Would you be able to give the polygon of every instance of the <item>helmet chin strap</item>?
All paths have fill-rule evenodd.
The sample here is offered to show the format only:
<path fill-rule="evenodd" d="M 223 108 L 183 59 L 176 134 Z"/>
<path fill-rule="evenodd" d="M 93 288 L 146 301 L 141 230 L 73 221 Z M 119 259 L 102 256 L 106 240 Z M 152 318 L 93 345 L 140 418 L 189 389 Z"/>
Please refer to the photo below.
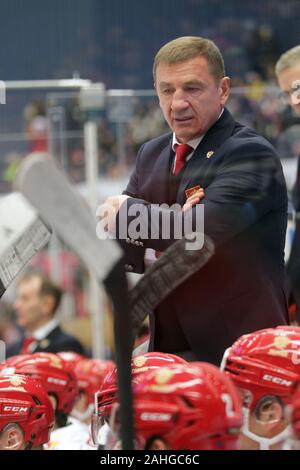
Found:
<path fill-rule="evenodd" d="M 282 441 L 284 441 L 289 437 L 290 433 L 290 426 L 288 425 L 283 431 L 271 438 L 265 438 L 257 435 L 249 430 L 249 421 L 250 409 L 243 407 L 244 422 L 241 430 L 242 434 L 259 444 L 259 450 L 269 450 L 270 446 L 274 445 Z"/>
<path fill-rule="evenodd" d="M 86 421 L 87 419 L 91 418 L 92 415 L 94 411 L 94 404 L 89 404 L 85 412 L 81 412 L 75 409 L 72 410 L 71 415 L 73 417 L 77 419 L 82 422 Z"/>

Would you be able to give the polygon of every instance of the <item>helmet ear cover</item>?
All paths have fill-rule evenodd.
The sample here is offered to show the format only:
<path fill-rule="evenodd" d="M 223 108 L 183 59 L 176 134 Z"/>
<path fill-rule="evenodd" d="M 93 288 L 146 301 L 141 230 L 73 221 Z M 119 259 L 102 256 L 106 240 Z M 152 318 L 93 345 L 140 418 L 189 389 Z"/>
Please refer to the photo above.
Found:
<path fill-rule="evenodd" d="M 275 404 L 279 405 L 282 411 L 282 415 L 283 417 L 284 405 L 284 404 L 280 397 L 273 395 L 265 395 L 258 400 L 255 407 L 254 414 L 257 421 L 264 422 L 262 418 L 262 416 L 268 412 L 269 412 L 269 416 L 270 420 L 274 419 L 275 417 L 273 412 L 267 410 L 269 406 Z"/>

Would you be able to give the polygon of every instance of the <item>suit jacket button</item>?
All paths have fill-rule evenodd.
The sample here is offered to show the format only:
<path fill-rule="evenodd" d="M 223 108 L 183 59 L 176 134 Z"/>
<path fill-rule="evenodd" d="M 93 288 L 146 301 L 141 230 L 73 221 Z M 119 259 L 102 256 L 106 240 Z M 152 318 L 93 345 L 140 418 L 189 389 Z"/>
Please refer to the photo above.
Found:
<path fill-rule="evenodd" d="M 128 237 L 126 240 L 127 245 L 128 244 L 130 244 L 130 239 Z"/>
<path fill-rule="evenodd" d="M 45 338 L 46 339 L 41 340 L 39 344 L 40 348 L 45 349 L 50 345 L 50 343 L 49 339 Z"/>

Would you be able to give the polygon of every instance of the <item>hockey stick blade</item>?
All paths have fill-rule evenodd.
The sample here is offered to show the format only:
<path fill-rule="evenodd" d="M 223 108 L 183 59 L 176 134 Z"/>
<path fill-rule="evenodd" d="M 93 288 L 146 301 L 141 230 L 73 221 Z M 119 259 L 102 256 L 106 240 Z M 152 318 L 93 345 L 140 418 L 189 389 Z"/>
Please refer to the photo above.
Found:
<path fill-rule="evenodd" d="M 47 155 L 42 153 L 34 153 L 25 158 L 20 167 L 16 180 L 16 187 L 31 203 L 38 210 L 41 215 L 56 231 L 62 240 L 71 247 L 84 263 L 92 269 L 101 283 L 106 278 L 113 267 L 123 256 L 120 248 L 116 242 L 107 238 L 99 240 L 96 234 L 96 222 L 87 206 L 63 173 Z"/>
<path fill-rule="evenodd" d="M 13 280 L 22 270 L 34 255 L 48 243 L 51 235 L 51 230 L 38 215 L 36 211 L 20 193 L 13 193 L 2 198 L 0 202 L 0 298 Z"/>
<path fill-rule="evenodd" d="M 199 270 L 210 260 L 214 253 L 214 244 L 208 236 L 204 236 L 204 244 L 202 248 L 198 250 L 186 250 L 187 239 L 185 238 L 177 241 L 166 250 L 149 269 L 131 291 L 131 302 L 132 306 L 131 315 L 133 331 L 133 339 L 137 335 L 138 331 L 146 317 L 177 287 Z"/>

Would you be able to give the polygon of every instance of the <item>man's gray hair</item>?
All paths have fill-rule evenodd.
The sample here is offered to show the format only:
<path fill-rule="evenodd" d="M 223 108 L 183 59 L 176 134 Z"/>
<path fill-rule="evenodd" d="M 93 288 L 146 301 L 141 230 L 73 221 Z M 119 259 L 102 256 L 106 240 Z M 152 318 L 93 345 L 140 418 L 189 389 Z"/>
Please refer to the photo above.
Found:
<path fill-rule="evenodd" d="M 277 77 L 283 71 L 287 69 L 292 67 L 298 63 L 300 63 L 300 45 L 298 45 L 288 50 L 280 56 L 280 57 L 276 64 L 275 68 L 275 72 Z"/>

